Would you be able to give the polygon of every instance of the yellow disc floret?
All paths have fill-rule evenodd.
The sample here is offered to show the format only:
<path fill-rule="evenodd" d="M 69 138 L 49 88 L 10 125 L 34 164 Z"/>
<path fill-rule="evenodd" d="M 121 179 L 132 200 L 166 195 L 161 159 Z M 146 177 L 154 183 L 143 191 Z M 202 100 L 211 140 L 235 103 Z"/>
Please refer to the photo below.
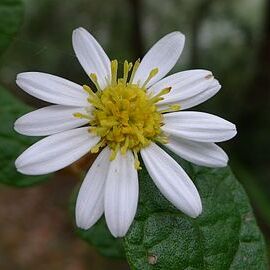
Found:
<path fill-rule="evenodd" d="M 91 149 L 91 152 L 98 152 L 100 147 L 109 146 L 112 152 L 111 156 L 111 160 L 115 158 L 116 153 L 119 151 L 124 155 L 128 149 L 134 152 L 135 160 L 135 165 L 138 170 L 139 164 L 137 153 L 143 148 L 149 145 L 153 141 L 157 141 L 166 143 L 166 138 L 162 132 L 161 127 L 163 124 L 163 119 L 162 112 L 158 110 L 156 103 L 163 99 L 163 95 L 169 93 L 170 87 L 164 89 L 154 96 L 146 92 L 146 86 L 153 76 L 157 74 L 158 70 L 153 68 L 147 79 L 141 87 L 137 84 L 132 83 L 135 72 L 139 65 L 139 60 L 135 63 L 128 82 L 128 73 L 132 68 L 132 64 L 125 61 L 123 78 L 117 79 L 118 62 L 115 59 L 111 64 L 111 77 L 110 81 L 105 89 L 101 90 L 98 84 L 98 80 L 95 74 L 90 74 L 90 77 L 96 86 L 97 92 L 94 93 L 88 86 L 84 85 L 84 89 L 89 93 L 88 101 L 93 107 L 89 121 L 90 126 L 89 131 L 100 137 L 100 142 Z M 86 118 L 88 115 L 74 114 L 74 116 Z"/>

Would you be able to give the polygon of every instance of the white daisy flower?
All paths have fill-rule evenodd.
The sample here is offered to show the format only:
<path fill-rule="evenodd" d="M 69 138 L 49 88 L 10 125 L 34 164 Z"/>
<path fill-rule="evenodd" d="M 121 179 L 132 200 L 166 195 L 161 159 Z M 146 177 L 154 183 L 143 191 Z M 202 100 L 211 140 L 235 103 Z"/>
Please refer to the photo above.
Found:
<path fill-rule="evenodd" d="M 105 213 L 106 222 L 112 234 L 116 237 L 125 236 L 134 218 L 137 208 L 139 188 L 138 181 L 138 170 L 141 166 L 137 155 L 140 153 L 145 166 L 154 182 L 165 197 L 182 212 L 194 218 L 202 212 L 201 199 L 195 186 L 189 177 L 176 161 L 156 144 L 160 143 L 183 158 L 198 165 L 213 167 L 221 167 L 226 166 L 228 158 L 225 152 L 214 143 L 231 139 L 236 133 L 235 125 L 219 117 L 206 113 L 190 111 L 182 111 L 204 102 L 219 91 L 220 85 L 209 70 L 193 70 L 181 72 L 165 77 L 176 63 L 183 49 L 185 38 L 180 32 L 170 33 L 157 42 L 140 61 L 136 61 L 133 65 L 126 60 L 123 65 L 123 75 L 118 77 L 118 64 L 116 60 L 111 61 L 94 37 L 83 28 L 74 29 L 72 40 L 75 53 L 80 63 L 95 85 L 96 92 L 86 85 L 82 86 L 62 78 L 44 73 L 34 72 L 21 73 L 17 77 L 17 85 L 31 95 L 45 101 L 55 104 L 24 115 L 15 122 L 15 131 L 30 136 L 48 136 L 33 145 L 21 154 L 15 162 L 18 171 L 24 174 L 33 175 L 47 174 L 64 168 L 80 158 L 90 151 L 94 153 L 102 150 L 88 172 L 81 186 L 76 203 L 76 221 L 78 228 L 89 229 Z"/>

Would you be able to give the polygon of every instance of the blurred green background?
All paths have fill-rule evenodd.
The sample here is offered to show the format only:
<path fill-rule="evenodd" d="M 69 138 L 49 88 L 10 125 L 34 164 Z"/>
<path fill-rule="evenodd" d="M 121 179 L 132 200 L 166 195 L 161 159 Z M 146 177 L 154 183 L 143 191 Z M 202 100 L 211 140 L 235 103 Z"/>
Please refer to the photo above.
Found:
<path fill-rule="evenodd" d="M 24 18 L 18 35 L 13 39 L 13 43 L 0 59 L 0 84 L 32 107 L 41 107 L 45 104 L 27 95 L 18 89 L 15 83 L 16 74 L 25 71 L 41 71 L 61 76 L 82 84 L 88 82 L 88 78 L 80 66 L 72 50 L 71 39 L 72 30 L 80 26 L 86 27 L 102 45 L 112 60 L 116 58 L 122 62 L 126 59 L 133 61 L 144 54 L 151 45 L 165 34 L 177 30 L 186 34 L 186 45 L 181 58 L 173 71 L 201 68 L 211 70 L 219 80 L 223 87 L 219 94 L 196 109 L 216 114 L 235 123 L 238 128 L 237 138 L 221 145 L 229 152 L 231 166 L 248 193 L 260 226 L 265 236 L 266 242 L 270 243 L 270 126 L 269 110 L 270 106 L 270 1 L 264 0 L 93 0 L 72 0 L 68 1 L 52 0 L 24 0 Z M 67 206 L 70 194 L 77 181 L 68 170 L 64 170 L 42 185 L 22 190 L 4 186 L 0 186 L 0 239 L 0 269 L 83 269 L 129 269 L 125 262 L 106 260 L 74 236 Z"/>

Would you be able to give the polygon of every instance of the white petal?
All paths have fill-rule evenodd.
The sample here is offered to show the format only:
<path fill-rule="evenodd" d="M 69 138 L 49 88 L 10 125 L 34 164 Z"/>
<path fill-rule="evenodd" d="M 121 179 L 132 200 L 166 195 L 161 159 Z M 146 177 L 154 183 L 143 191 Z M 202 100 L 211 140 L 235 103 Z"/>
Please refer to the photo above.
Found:
<path fill-rule="evenodd" d="M 148 77 L 150 72 L 154 69 L 158 67 L 158 73 L 151 79 L 147 85 L 149 87 L 162 78 L 171 70 L 176 63 L 181 54 L 184 46 L 185 40 L 184 35 L 179 32 L 173 32 L 168 34 L 158 41 L 147 53 L 143 58 L 141 63 L 134 76 L 133 83 L 138 84 L 142 86 Z"/>
<path fill-rule="evenodd" d="M 41 140 L 36 143 L 23 152 L 17 159 L 15 162 L 15 165 L 18 171 L 24 174 L 33 175 L 38 175 L 50 173 L 61 169 L 69 165 L 77 160 L 87 153 L 99 140 L 99 138 L 93 135 L 88 132 L 89 127 L 83 127 L 75 129 L 66 131 L 52 135 Z"/>
<path fill-rule="evenodd" d="M 187 98 L 198 93 L 202 92 L 204 88 L 210 85 L 214 78 L 211 72 L 206 70 L 197 70 L 190 70 L 176 73 L 172 75 L 168 76 L 161 80 L 156 83 L 148 89 L 148 93 L 158 94 L 163 88 L 171 87 L 171 91 L 165 96 L 167 100 L 167 98 L 171 98 L 175 96 L 179 96 L 179 95 L 183 98 Z"/>
<path fill-rule="evenodd" d="M 124 236 L 127 232 L 134 218 L 136 212 L 138 200 L 138 178 L 137 171 L 134 166 L 134 158 L 132 153 L 129 151 L 124 155 L 118 153 L 115 159 L 111 162 L 108 173 L 106 182 L 105 193 L 105 216 L 107 223 L 108 227 L 113 235 L 116 237 L 120 237 Z"/>
<path fill-rule="evenodd" d="M 104 211 L 104 198 L 105 182 L 107 175 L 109 167 L 110 162 L 109 158 L 110 154 L 108 147 L 105 147 L 102 151 L 98 156 L 92 165 L 85 178 L 80 188 L 77 199 L 76 204 L 75 212 L 76 218 L 76 222 L 77 226 L 83 229 L 88 229 L 97 222 L 97 221 L 102 215 Z"/>
<path fill-rule="evenodd" d="M 228 157 L 224 151 L 220 147 L 213 143 L 197 142 L 192 141 L 180 138 L 169 137 L 169 143 L 163 145 L 184 159 L 201 166 L 212 167 L 223 167 L 227 166 Z"/>
<path fill-rule="evenodd" d="M 211 86 L 204 91 L 198 94 L 186 99 L 182 99 L 177 101 L 177 102 L 175 103 L 180 104 L 182 110 L 188 109 L 198 105 L 206 101 L 212 97 L 221 89 L 221 85 L 219 84 L 217 80 L 214 80 Z"/>
<path fill-rule="evenodd" d="M 179 112 L 169 113 L 164 115 L 164 120 L 165 124 L 162 128 L 166 133 L 170 135 L 195 141 L 204 142 L 218 142 L 225 141 L 230 139 L 236 135 L 236 129 L 235 125 L 224 119 L 214 115 L 206 113 L 200 112 L 186 111 Z"/>
<path fill-rule="evenodd" d="M 111 80 L 111 66 L 110 61 L 103 49 L 92 35 L 87 31 L 81 27 L 74 30 L 72 38 L 73 46 L 76 55 L 80 63 L 84 69 L 88 76 L 94 72 L 97 76 L 98 82 L 102 90 L 107 86 L 107 80 Z"/>
<path fill-rule="evenodd" d="M 19 87 L 29 94 L 37 98 L 51 103 L 72 106 L 80 106 L 85 107 L 89 104 L 87 100 L 88 94 L 83 90 L 82 86 L 67 80 L 60 77 L 49 74 L 37 72 L 27 72 L 18 74 L 16 82 Z"/>
<path fill-rule="evenodd" d="M 193 71 L 188 71 L 177 73 L 166 78 L 159 82 L 149 89 L 149 92 L 158 93 L 162 89 L 168 87 L 172 87 L 171 92 L 165 96 L 163 100 L 158 103 L 159 108 L 164 108 L 169 105 L 176 104 L 180 104 L 182 110 L 195 106 L 205 101 L 210 98 L 214 95 L 219 91 L 221 87 L 219 83 L 212 75 L 209 71 L 203 70 L 191 70 Z"/>
<path fill-rule="evenodd" d="M 87 114 L 84 108 L 80 107 L 74 107 L 59 105 L 54 105 L 36 110 L 25 115 L 16 120 L 14 125 L 14 129 L 19 133 L 30 136 L 44 136 L 53 134 L 85 125 L 90 120 L 84 119 L 80 119 L 72 115 L 75 113 L 82 113 Z"/>
<path fill-rule="evenodd" d="M 174 159 L 158 146 L 153 143 L 150 146 L 141 150 L 141 155 L 149 174 L 153 180 L 156 185 L 164 196 L 176 207 L 182 211 L 186 214 L 194 218 L 198 216 L 202 211 L 202 206 L 200 197 L 198 192 L 195 186 L 189 177 L 181 167 Z"/>

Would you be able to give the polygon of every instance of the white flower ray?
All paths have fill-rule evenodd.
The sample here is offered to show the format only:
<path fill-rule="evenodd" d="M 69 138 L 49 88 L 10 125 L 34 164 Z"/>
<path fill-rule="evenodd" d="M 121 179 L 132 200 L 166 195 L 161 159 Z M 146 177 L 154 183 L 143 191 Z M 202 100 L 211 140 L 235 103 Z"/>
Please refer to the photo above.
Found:
<path fill-rule="evenodd" d="M 224 119 L 214 115 L 208 113 L 188 111 L 177 112 L 169 113 L 164 115 L 164 122 L 165 124 L 162 128 L 163 131 L 168 134 L 173 136 L 201 142 L 218 142 L 225 141 L 230 139 L 236 135 L 236 129 L 235 125 L 228 121 Z"/>
<path fill-rule="evenodd" d="M 14 125 L 14 128 L 18 133 L 30 136 L 43 136 L 50 135 L 67 130 L 79 127 L 86 124 L 90 121 L 86 119 L 80 119 L 73 116 L 74 113 L 78 113 L 87 114 L 85 108 L 79 107 L 74 107 L 59 105 L 51 105 L 28 113 L 17 119 Z"/>
<path fill-rule="evenodd" d="M 148 77 L 150 72 L 154 69 L 158 67 L 158 73 L 150 80 L 146 86 L 149 87 L 161 79 L 173 68 L 181 54 L 184 46 L 185 41 L 185 37 L 182 33 L 178 32 L 173 32 L 168 34 L 162 38 L 157 42 L 152 47 L 143 58 L 134 76 L 133 83 L 142 86 Z"/>
<path fill-rule="evenodd" d="M 138 176 L 137 171 L 134 166 L 134 159 L 133 155 L 131 151 L 127 151 L 125 156 L 118 152 L 116 158 L 111 162 L 108 173 L 106 182 L 105 193 L 105 216 L 107 224 L 112 234 L 116 237 L 120 237 L 124 236 L 127 232 L 134 218 L 137 208 L 139 187 L 138 184 Z"/>
<path fill-rule="evenodd" d="M 17 75 L 16 83 L 20 88 L 29 94 L 37 98 L 51 103 L 56 104 L 71 106 L 87 107 L 89 104 L 87 100 L 88 94 L 84 91 L 82 86 L 60 77 L 53 75 L 45 73 L 37 72 L 25 72 Z"/>
<path fill-rule="evenodd" d="M 83 127 L 66 131 L 49 136 L 39 141 L 31 146 L 20 155 L 15 162 L 15 165 L 18 171 L 24 174 L 33 175 L 40 175 L 50 173 L 61 169 L 69 165 L 77 160 L 87 153 L 100 139 L 96 136 L 91 135 L 88 131 L 89 127 Z"/>
<path fill-rule="evenodd" d="M 202 206 L 200 197 L 198 192 L 195 186 L 189 177 L 177 162 L 168 154 L 158 146 L 153 143 L 149 146 L 141 150 L 141 155 L 148 172 L 154 182 L 161 192 L 173 205 L 186 214 L 194 218 L 200 214 L 202 210 Z"/>
<path fill-rule="evenodd" d="M 102 215 L 104 211 L 104 200 L 105 182 L 107 175 L 110 163 L 109 157 L 110 155 L 110 151 L 108 147 L 105 147 L 101 152 L 96 159 L 92 165 L 84 179 L 79 191 L 76 203 L 75 211 L 76 221 L 77 226 L 83 229 L 88 229 L 97 222 Z"/>

